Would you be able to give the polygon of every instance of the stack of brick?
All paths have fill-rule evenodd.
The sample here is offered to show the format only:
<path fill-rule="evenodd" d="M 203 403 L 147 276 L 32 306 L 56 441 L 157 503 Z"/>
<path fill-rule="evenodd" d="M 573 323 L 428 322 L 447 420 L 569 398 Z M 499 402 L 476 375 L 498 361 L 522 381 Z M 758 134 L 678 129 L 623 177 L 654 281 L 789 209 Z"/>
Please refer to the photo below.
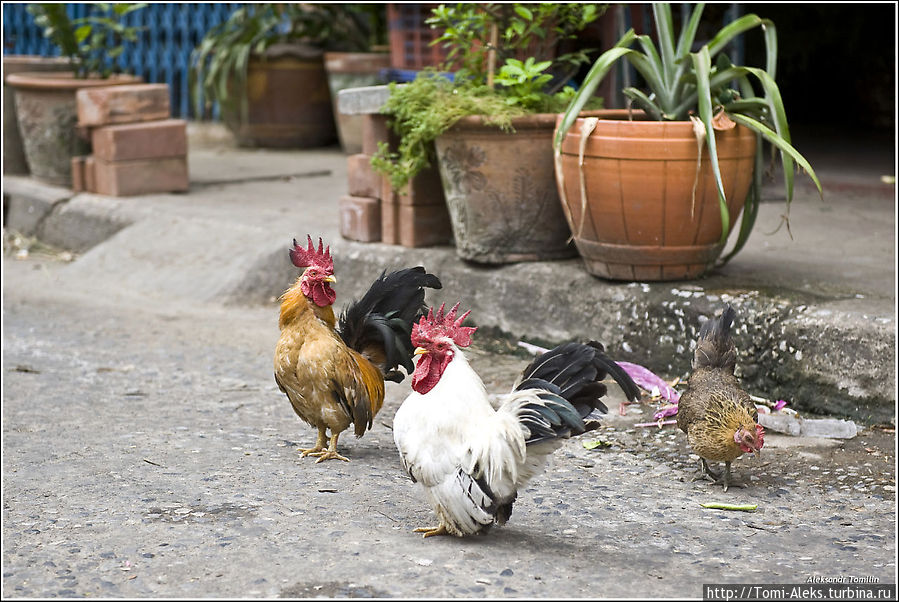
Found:
<path fill-rule="evenodd" d="M 128 196 L 152 193 L 186 191 L 189 186 L 187 159 L 187 141 L 186 124 L 184 120 L 170 118 L 170 98 L 168 84 L 135 84 L 81 89 L 77 93 L 78 126 L 89 136 L 92 144 L 92 156 L 73 158 L 73 189 L 112 196 Z"/>
<path fill-rule="evenodd" d="M 378 241 L 410 247 L 423 247 L 450 243 L 452 239 L 451 225 L 438 170 L 434 167 L 421 172 L 401 191 L 393 191 L 388 178 L 374 171 L 370 162 L 381 141 L 387 142 L 394 149 L 397 143 L 395 136 L 388 128 L 386 115 L 364 114 L 363 119 L 363 153 L 348 156 L 348 183 L 349 195 L 341 198 L 339 204 L 341 233 L 345 238 L 365 242 Z"/>

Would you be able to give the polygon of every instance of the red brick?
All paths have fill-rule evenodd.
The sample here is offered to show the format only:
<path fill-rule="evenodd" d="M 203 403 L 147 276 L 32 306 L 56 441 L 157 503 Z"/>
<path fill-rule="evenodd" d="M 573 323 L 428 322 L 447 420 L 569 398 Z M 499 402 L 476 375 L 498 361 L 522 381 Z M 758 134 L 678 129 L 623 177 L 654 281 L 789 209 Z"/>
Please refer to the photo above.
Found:
<path fill-rule="evenodd" d="M 448 211 L 445 205 L 406 205 L 381 201 L 382 229 L 382 242 L 390 244 L 397 244 L 407 247 L 422 247 L 446 244 L 452 241 L 452 229 Z"/>
<path fill-rule="evenodd" d="M 90 192 L 96 192 L 96 179 L 95 175 L 96 171 L 96 161 L 93 155 L 90 155 L 85 158 L 84 169 L 84 181 L 85 191 Z"/>
<path fill-rule="evenodd" d="M 393 190 L 389 180 L 386 176 L 382 178 L 381 186 L 382 186 L 380 199 L 404 205 L 445 205 L 445 198 L 438 169 L 434 167 L 429 167 L 422 171 L 411 180 L 404 189 L 398 192 Z"/>
<path fill-rule="evenodd" d="M 86 190 L 85 185 L 85 166 L 86 156 L 74 156 L 71 160 L 71 164 L 72 182 L 71 187 L 74 192 L 81 192 Z"/>
<path fill-rule="evenodd" d="M 372 156 L 364 154 L 355 154 L 347 157 L 347 169 L 348 191 L 349 195 L 353 196 L 374 198 L 379 199 L 381 194 L 381 177 L 379 173 L 375 172 L 370 162 Z"/>
<path fill-rule="evenodd" d="M 188 147 L 186 129 L 186 121 L 179 119 L 166 119 L 164 120 L 96 127 L 92 131 L 92 144 L 94 157 L 108 162 L 160 158 L 182 157 L 186 155 Z"/>
<path fill-rule="evenodd" d="M 76 94 L 77 103 L 78 123 L 82 126 L 97 126 L 164 119 L 170 117 L 170 107 L 169 88 L 167 84 L 133 84 L 96 87 L 79 89 Z"/>
<path fill-rule="evenodd" d="M 371 114 L 362 115 L 362 153 L 369 155 L 373 155 L 377 152 L 379 147 L 378 142 L 389 142 L 393 141 L 394 145 L 396 136 L 389 129 L 387 123 L 389 118 L 385 115 Z"/>
<path fill-rule="evenodd" d="M 340 234 L 345 238 L 363 242 L 375 242 L 381 240 L 381 205 L 379 199 L 375 198 L 352 196 L 342 196 L 339 201 Z"/>
<path fill-rule="evenodd" d="M 95 160 L 96 193 L 112 196 L 128 196 L 152 193 L 186 191 L 189 187 L 187 160 L 186 157 L 116 162 L 109 162 L 98 159 Z"/>

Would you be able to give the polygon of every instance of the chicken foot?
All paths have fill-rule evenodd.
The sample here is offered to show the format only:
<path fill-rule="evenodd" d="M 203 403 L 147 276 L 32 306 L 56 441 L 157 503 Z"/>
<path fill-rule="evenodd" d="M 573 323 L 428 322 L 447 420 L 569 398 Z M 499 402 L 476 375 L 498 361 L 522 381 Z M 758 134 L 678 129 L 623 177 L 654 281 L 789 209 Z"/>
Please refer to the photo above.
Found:
<path fill-rule="evenodd" d="M 706 479 L 713 483 L 718 483 L 721 479 L 721 475 L 713 471 L 709 466 L 705 458 L 700 458 L 700 466 L 696 475 L 691 479 L 691 483 L 701 479 Z"/>
<path fill-rule="evenodd" d="M 740 482 L 731 482 L 731 469 L 730 471 L 731 462 L 729 461 L 725 463 L 725 471 L 723 475 L 722 481 L 723 487 L 723 491 L 726 493 L 730 485 L 745 488 L 747 484 Z"/>
<path fill-rule="evenodd" d="M 325 443 L 327 439 L 325 428 L 319 428 L 317 441 L 314 447 L 306 449 L 301 449 L 301 457 L 305 457 L 309 455 L 318 455 L 325 450 Z"/>
<path fill-rule="evenodd" d="M 326 436 L 324 429 L 319 429 L 319 437 L 315 448 L 303 451 L 302 456 L 310 455 L 318 457 L 316 463 L 328 460 L 336 459 L 349 462 L 349 459 L 341 455 L 337 451 L 337 444 L 339 433 L 333 434 L 330 438 L 330 442 L 327 449 L 323 448 Z"/>
<path fill-rule="evenodd" d="M 415 533 L 423 533 L 423 538 L 427 538 L 433 536 L 448 535 L 449 533 L 443 523 L 441 523 L 436 527 L 425 527 L 413 529 Z"/>

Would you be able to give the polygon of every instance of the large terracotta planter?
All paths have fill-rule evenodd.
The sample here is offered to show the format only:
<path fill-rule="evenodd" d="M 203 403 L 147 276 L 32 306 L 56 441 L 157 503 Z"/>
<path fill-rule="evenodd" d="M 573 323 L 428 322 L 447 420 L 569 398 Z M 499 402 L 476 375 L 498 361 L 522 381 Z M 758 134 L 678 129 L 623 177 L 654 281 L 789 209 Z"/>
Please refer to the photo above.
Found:
<path fill-rule="evenodd" d="M 378 53 L 326 52 L 324 56 L 325 65 L 339 139 L 342 148 L 346 154 L 357 154 L 362 152 L 362 132 L 363 116 L 340 113 L 337 107 L 338 92 L 343 89 L 378 85 L 385 83 L 380 71 L 390 67 L 390 55 L 386 53 Z"/>
<path fill-rule="evenodd" d="M 119 75 L 106 78 L 76 79 L 72 72 L 24 72 L 7 75 L 6 82 L 15 89 L 16 113 L 24 146 L 26 158 L 32 177 L 49 184 L 67 187 L 72 185 L 71 164 L 72 157 L 89 153 L 91 144 L 76 131 L 77 117 L 76 91 L 83 88 L 139 83 L 143 80 L 137 76 Z"/>
<path fill-rule="evenodd" d="M 722 225 L 717 192 L 705 141 L 702 145 L 702 160 L 697 180 L 698 145 L 690 122 L 660 122 L 647 120 L 641 111 L 632 113 L 638 119 L 628 120 L 628 110 L 605 111 L 582 146 L 581 133 L 586 118 L 578 118 L 564 138 L 556 166 L 559 194 L 578 249 L 590 273 L 607 279 L 645 281 L 675 280 L 695 278 L 710 270 L 723 250 L 721 242 Z M 718 156 L 732 227 L 737 222 L 752 180 L 756 137 L 748 128 L 739 127 L 715 132 Z"/>
<path fill-rule="evenodd" d="M 238 145 L 243 147 L 306 148 L 325 146 L 334 142 L 336 133 L 322 50 L 295 44 L 279 44 L 271 46 L 263 56 L 252 56 L 248 61 L 246 87 L 246 108 L 242 110 L 239 101 L 222 108 L 222 119 L 234 134 Z"/>
<path fill-rule="evenodd" d="M 439 169 L 451 220 L 457 253 L 462 258 L 476 262 L 492 264 L 558 259 L 575 256 L 575 250 L 569 241 L 571 233 L 560 205 L 553 175 L 552 138 L 556 115 L 539 114 L 513 119 L 514 133 L 507 133 L 494 126 L 485 125 L 482 116 L 465 117 L 435 141 Z"/>
<path fill-rule="evenodd" d="M 27 175 L 29 171 L 15 110 L 14 92 L 12 87 L 7 85 L 4 77 L 3 90 L 3 174 Z M 61 57 L 45 57 L 33 55 L 3 55 L 3 75 L 7 76 L 14 73 L 29 72 L 62 72 L 71 69 L 68 59 Z"/>

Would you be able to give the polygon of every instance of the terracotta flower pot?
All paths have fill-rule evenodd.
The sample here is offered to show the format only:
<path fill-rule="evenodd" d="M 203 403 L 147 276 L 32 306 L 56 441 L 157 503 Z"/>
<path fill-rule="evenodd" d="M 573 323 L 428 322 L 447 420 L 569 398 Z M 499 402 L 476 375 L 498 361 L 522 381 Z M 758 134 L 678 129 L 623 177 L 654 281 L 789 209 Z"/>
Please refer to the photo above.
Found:
<path fill-rule="evenodd" d="M 235 135 L 238 145 L 243 147 L 306 148 L 325 146 L 335 142 L 336 132 L 322 50 L 299 44 L 277 44 L 268 48 L 264 56 L 252 56 L 248 61 L 246 87 L 247 106 L 245 115 L 237 102 L 233 107 L 222 107 L 223 121 Z"/>
<path fill-rule="evenodd" d="M 344 89 L 377 85 L 385 83 L 381 75 L 381 71 L 390 67 L 390 56 L 387 52 L 382 53 L 370 52 L 366 53 L 338 52 L 325 52 L 324 59 L 333 107 L 333 112 L 342 149 L 347 154 L 357 154 L 362 152 L 362 132 L 363 116 L 340 113 L 337 108 L 338 92 Z"/>
<path fill-rule="evenodd" d="M 12 87 L 7 85 L 4 78 L 3 91 L 3 174 L 27 175 L 29 171 L 15 110 L 14 92 Z M 40 71 L 61 72 L 71 69 L 68 59 L 61 57 L 45 57 L 33 55 L 3 55 L 3 72 L 5 76 L 15 73 Z"/>
<path fill-rule="evenodd" d="M 507 133 L 494 126 L 486 125 L 481 116 L 470 116 L 462 119 L 435 141 L 439 169 L 452 224 L 457 254 L 466 260 L 494 264 L 557 259 L 575 256 L 575 250 L 569 241 L 571 233 L 560 205 L 553 175 L 552 135 L 556 116 L 552 114 L 538 114 L 513 119 L 514 133 Z"/>
<path fill-rule="evenodd" d="M 646 281 L 674 280 L 696 278 L 711 269 L 723 250 L 721 242 L 722 226 L 717 191 L 706 144 L 702 142 L 702 160 L 697 174 L 698 145 L 691 122 L 660 122 L 648 120 L 642 112 L 632 112 L 638 119 L 628 120 L 628 110 L 605 110 L 582 146 L 581 133 L 586 118 L 577 119 L 562 142 L 561 153 L 556 159 L 556 174 L 560 197 L 578 249 L 590 273 L 607 279 Z M 737 221 L 752 180 L 756 137 L 749 129 L 738 126 L 732 129 L 715 132 L 718 156 L 732 228 Z"/>
<path fill-rule="evenodd" d="M 29 170 L 34 178 L 53 185 L 68 187 L 72 184 L 71 167 L 71 157 L 90 153 L 90 143 L 79 135 L 76 130 L 77 116 L 76 90 L 86 87 L 96 87 L 138 83 L 143 80 L 137 76 L 123 75 L 113 76 L 107 79 L 93 78 L 81 79 L 75 78 L 72 72 L 23 72 L 7 75 L 6 82 L 15 89 L 16 112 Z"/>

